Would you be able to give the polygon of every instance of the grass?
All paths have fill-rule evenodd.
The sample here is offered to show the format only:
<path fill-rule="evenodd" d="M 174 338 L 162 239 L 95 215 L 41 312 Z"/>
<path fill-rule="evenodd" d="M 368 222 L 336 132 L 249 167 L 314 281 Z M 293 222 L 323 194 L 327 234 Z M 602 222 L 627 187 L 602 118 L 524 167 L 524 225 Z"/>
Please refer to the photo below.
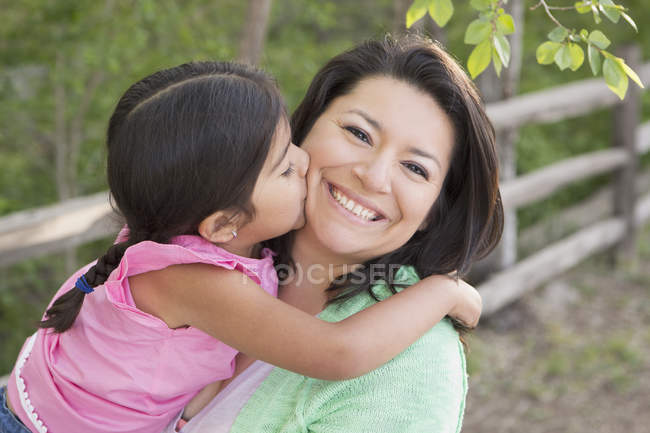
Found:
<path fill-rule="evenodd" d="M 512 310 L 518 310 L 519 321 L 505 328 L 498 323 L 507 315 L 503 312 L 484 322 L 471 338 L 469 359 L 470 387 L 464 432 L 517 432 L 523 428 L 530 433 L 560 431 L 573 433 L 598 431 L 607 432 L 643 432 L 650 421 L 650 413 L 643 409 L 650 387 L 650 243 L 650 223 L 639 231 L 638 266 L 631 268 L 612 268 L 607 253 L 593 257 L 561 277 L 569 289 L 577 294 L 576 300 L 559 308 L 555 302 L 547 303 L 543 288 L 529 294 L 509 308 L 508 315 L 512 316 Z"/>

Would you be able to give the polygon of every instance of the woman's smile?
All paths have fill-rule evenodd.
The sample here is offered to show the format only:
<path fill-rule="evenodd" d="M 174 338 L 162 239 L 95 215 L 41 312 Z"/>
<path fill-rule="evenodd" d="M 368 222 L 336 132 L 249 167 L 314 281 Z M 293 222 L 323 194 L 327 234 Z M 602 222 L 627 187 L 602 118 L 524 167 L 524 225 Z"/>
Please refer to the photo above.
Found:
<path fill-rule="evenodd" d="M 336 209 L 343 215 L 351 220 L 352 222 L 366 226 L 384 222 L 389 222 L 378 207 L 362 197 L 339 185 L 335 185 L 325 180 L 324 179 L 323 184 L 328 189 L 332 205 Z"/>

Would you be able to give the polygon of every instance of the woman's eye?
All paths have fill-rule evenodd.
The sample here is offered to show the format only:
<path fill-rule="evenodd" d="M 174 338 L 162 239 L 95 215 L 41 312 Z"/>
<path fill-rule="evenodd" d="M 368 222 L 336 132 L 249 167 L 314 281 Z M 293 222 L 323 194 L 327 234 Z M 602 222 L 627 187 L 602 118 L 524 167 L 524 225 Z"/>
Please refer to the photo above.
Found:
<path fill-rule="evenodd" d="M 403 165 L 409 170 L 422 177 L 425 179 L 428 179 L 428 174 L 425 169 L 424 169 L 420 166 L 416 164 L 410 163 L 404 163 Z"/>
<path fill-rule="evenodd" d="M 370 139 L 368 135 L 366 133 L 359 129 L 355 127 L 349 126 L 347 126 L 343 128 L 345 129 L 352 134 L 357 138 L 362 141 L 367 143 L 370 144 Z"/>
<path fill-rule="evenodd" d="M 285 177 L 289 177 L 290 176 L 295 172 L 293 164 L 290 164 L 289 166 L 281 175 Z"/>

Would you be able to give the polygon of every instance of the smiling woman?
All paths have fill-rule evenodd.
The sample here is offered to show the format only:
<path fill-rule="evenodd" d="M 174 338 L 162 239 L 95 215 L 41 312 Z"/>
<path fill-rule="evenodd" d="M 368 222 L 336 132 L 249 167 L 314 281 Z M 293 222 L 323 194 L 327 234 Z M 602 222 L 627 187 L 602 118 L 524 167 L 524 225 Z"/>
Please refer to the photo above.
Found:
<path fill-rule="evenodd" d="M 426 226 L 426 218 L 440 192 L 451 158 L 454 140 L 453 126 L 436 101 L 410 84 L 387 77 L 363 79 L 351 92 L 334 100 L 318 119 L 300 146 L 310 154 L 311 162 L 307 178 L 308 190 L 306 212 L 310 217 L 310 223 L 298 236 L 312 235 L 331 251 L 346 256 L 354 263 L 362 263 L 375 256 L 395 250 L 406 243 L 417 230 Z M 369 212 L 375 218 L 367 218 Z"/>
<path fill-rule="evenodd" d="M 288 275 L 279 291 L 279 299 L 325 321 L 338 322 L 374 305 L 428 275 L 466 272 L 472 262 L 488 253 L 498 242 L 503 222 L 493 130 L 473 84 L 451 57 L 430 41 L 414 36 L 399 40 L 368 41 L 332 59 L 317 74 L 291 120 L 294 142 L 310 154 L 304 228 L 268 243 L 278 254 L 275 263 L 309 271 L 307 280 Z M 460 431 L 467 388 L 464 353 L 459 334 L 448 320 L 443 320 L 397 357 L 362 377 L 339 381 L 318 380 L 273 367 L 240 352 L 234 377 L 225 381 L 220 393 L 180 431 L 190 433 L 259 432 L 386 433 L 456 432 Z M 395 315 L 387 323 L 396 328 L 401 319 Z"/>

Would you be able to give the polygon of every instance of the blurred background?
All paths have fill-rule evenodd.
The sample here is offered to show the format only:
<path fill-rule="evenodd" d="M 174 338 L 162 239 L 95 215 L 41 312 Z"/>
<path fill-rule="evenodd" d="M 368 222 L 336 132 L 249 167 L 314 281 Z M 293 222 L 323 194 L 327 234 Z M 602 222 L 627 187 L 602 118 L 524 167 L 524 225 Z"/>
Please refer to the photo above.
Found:
<path fill-rule="evenodd" d="M 650 92 L 640 92 L 632 82 L 623 105 L 600 80 L 594 83 L 587 64 L 575 72 L 537 64 L 535 50 L 554 26 L 534 1 L 510 0 L 507 8 L 515 18 L 517 32 L 509 37 L 513 48 L 512 66 L 498 77 L 490 70 L 476 79 L 498 131 L 501 152 L 504 202 L 508 209 L 508 223 L 502 247 L 467 277 L 486 295 L 486 313 L 480 327 L 470 338 L 468 360 L 470 383 L 464 432 L 643 432 L 650 423 L 650 234 L 648 196 L 650 189 L 650 123 Z M 49 299 L 72 270 L 104 253 L 120 224 L 105 215 L 106 194 L 104 136 L 108 119 L 120 95 L 133 82 L 157 70 L 197 59 L 243 59 L 260 65 L 276 76 L 290 111 L 298 104 L 314 74 L 328 59 L 364 39 L 404 31 L 405 13 L 411 2 L 406 0 L 184 0 L 56 0 L 0 1 L 0 377 L 9 374 L 24 339 L 33 332 Z M 612 41 L 612 50 L 637 59 L 636 69 L 648 85 L 650 50 L 650 3 L 637 0 L 623 2 L 640 28 L 637 34 L 628 24 L 604 22 L 599 26 Z M 466 2 L 456 1 L 454 16 L 443 30 L 427 16 L 414 27 L 440 41 L 464 66 L 472 47 L 463 43 L 465 28 L 477 15 Z M 101 207 L 89 228 L 57 237 L 69 230 L 53 223 L 92 206 Z M 557 17 L 568 27 L 594 28 L 592 16 L 558 10 Z M 36 232 L 55 236 L 39 242 L 29 237 Z M 556 1 L 558 6 L 571 6 L 574 2 Z"/>

